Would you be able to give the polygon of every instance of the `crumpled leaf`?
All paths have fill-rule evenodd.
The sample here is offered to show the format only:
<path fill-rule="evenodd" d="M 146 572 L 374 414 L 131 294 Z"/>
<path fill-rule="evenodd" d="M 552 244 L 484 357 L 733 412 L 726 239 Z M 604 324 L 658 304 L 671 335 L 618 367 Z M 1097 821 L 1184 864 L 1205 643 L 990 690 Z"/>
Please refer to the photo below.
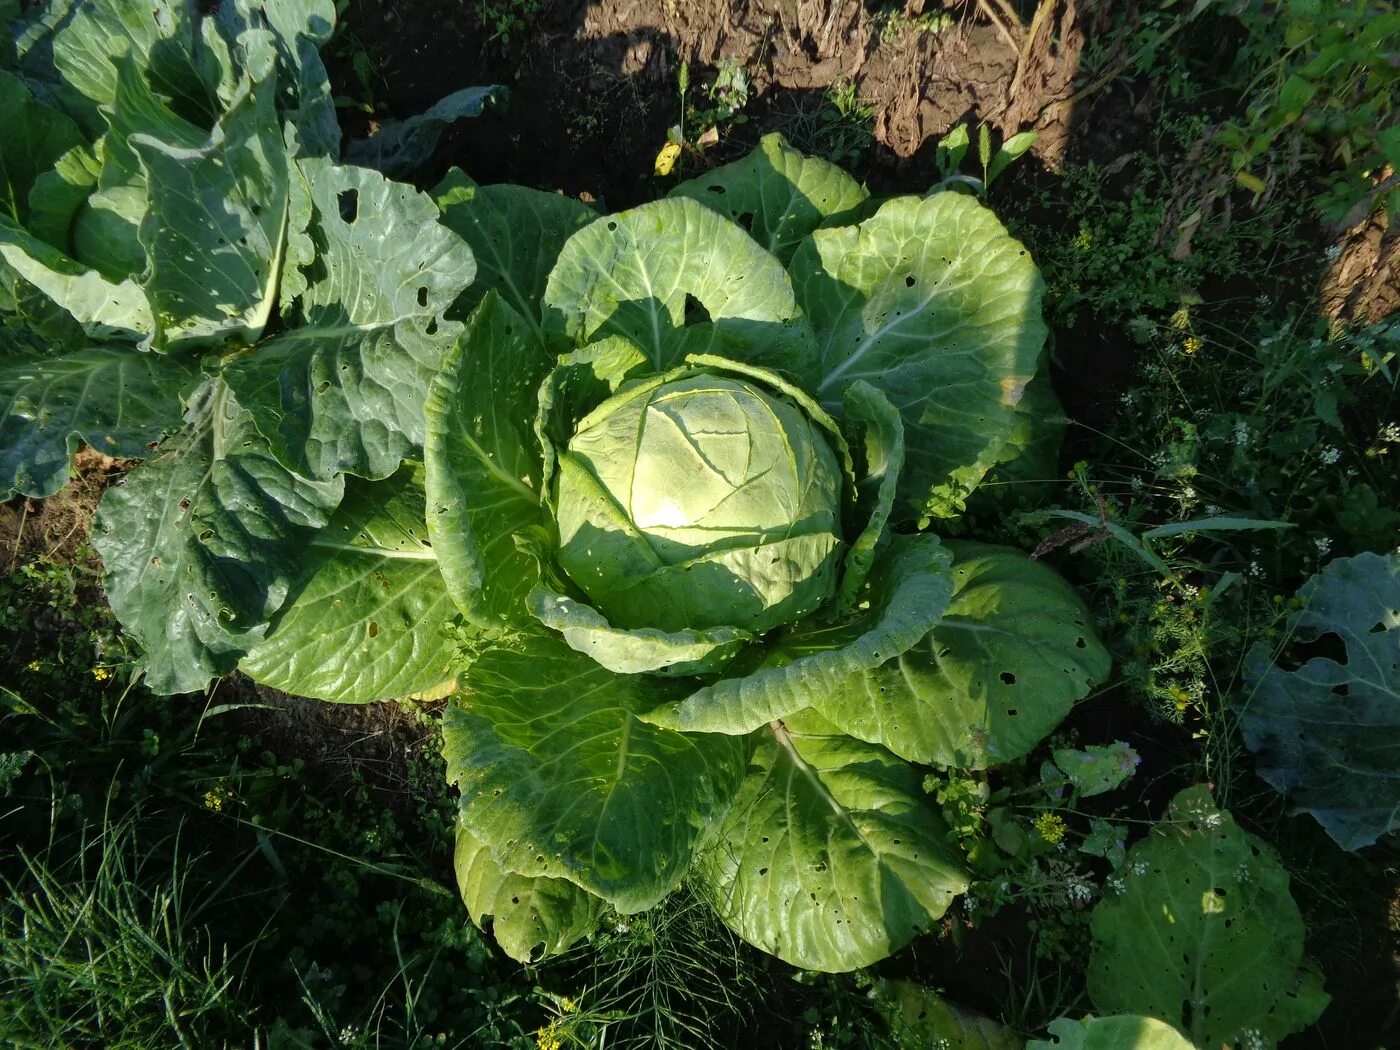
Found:
<path fill-rule="evenodd" d="M 509 872 L 493 857 L 490 850 L 458 822 L 453 864 L 460 894 L 476 927 L 484 930 L 489 922 L 492 935 L 505 954 L 522 963 L 536 963 L 565 951 L 577 941 L 590 934 L 597 923 L 604 902 L 562 878 L 528 877 Z"/>
<path fill-rule="evenodd" d="M 143 646 L 146 685 L 159 694 L 202 690 L 210 679 L 232 671 L 241 656 L 265 634 L 267 620 L 282 604 L 298 571 L 300 554 L 311 533 L 324 527 L 343 493 L 343 477 L 320 483 L 291 473 L 266 454 L 255 439 L 251 420 L 219 380 L 210 380 L 192 399 L 182 432 L 102 495 L 91 540 L 104 565 L 107 597 L 121 624 Z"/>
<path fill-rule="evenodd" d="M 1400 780 L 1395 759 L 1400 750 L 1400 555 L 1368 553 L 1334 560 L 1299 589 L 1299 597 L 1306 603 L 1292 623 L 1293 643 L 1310 643 L 1331 634 L 1346 646 L 1343 660 L 1318 655 L 1293 670 L 1277 665 L 1270 644 L 1256 643 L 1246 660 L 1246 676 L 1253 686 L 1235 699 L 1246 746 L 1259 757 L 1258 773 L 1303 812 L 1311 813 L 1344 850 L 1358 850 L 1400 827 Z"/>
<path fill-rule="evenodd" d="M 910 981 L 877 979 L 869 994 L 877 1009 L 889 1026 L 891 1036 L 900 1050 L 927 1050 L 935 1047 L 941 1050 L 1025 1050 L 1025 1044 L 1012 1030 L 986 1017 L 958 1007 L 930 989 Z"/>

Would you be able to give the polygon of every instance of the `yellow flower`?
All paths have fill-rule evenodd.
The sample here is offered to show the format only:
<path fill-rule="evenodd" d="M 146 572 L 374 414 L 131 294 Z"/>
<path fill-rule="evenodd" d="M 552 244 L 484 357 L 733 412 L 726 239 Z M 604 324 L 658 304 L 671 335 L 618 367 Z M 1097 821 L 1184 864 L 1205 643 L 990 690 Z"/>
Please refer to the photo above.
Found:
<path fill-rule="evenodd" d="M 214 812 L 221 812 L 224 804 L 224 799 L 221 793 L 215 790 L 209 790 L 203 796 L 203 803 L 205 808 Z"/>
<path fill-rule="evenodd" d="M 1190 328 L 1190 309 L 1188 305 L 1182 305 L 1173 314 L 1170 321 L 1171 327 L 1179 331 L 1184 331 Z"/>
<path fill-rule="evenodd" d="M 1092 235 L 1088 227 L 1081 227 L 1073 242 L 1073 246 L 1078 250 L 1086 252 L 1092 250 Z"/>
<path fill-rule="evenodd" d="M 33 660 L 26 665 L 27 671 L 36 672 L 42 670 L 42 663 L 38 660 Z"/>
<path fill-rule="evenodd" d="M 1035 830 L 1046 843 L 1054 844 L 1059 842 L 1064 838 L 1067 828 L 1064 820 L 1057 814 L 1047 812 L 1038 816 L 1034 822 Z"/>
<path fill-rule="evenodd" d="M 95 680 L 101 682 L 105 682 L 111 678 L 111 673 L 106 668 L 100 667 L 94 667 L 91 672 Z"/>
<path fill-rule="evenodd" d="M 563 1044 L 559 1034 L 559 1022 L 551 1021 L 549 1025 L 540 1029 L 536 1033 L 535 1039 L 538 1050 L 561 1050 Z"/>
<path fill-rule="evenodd" d="M 558 1002 L 560 1010 L 565 1014 L 576 1012 L 578 1009 L 577 1004 L 571 999 L 567 997 L 561 997 Z"/>
<path fill-rule="evenodd" d="M 671 174 L 676 162 L 679 158 L 681 153 L 681 145 L 674 141 L 668 141 L 657 154 L 654 165 L 655 175 L 664 177 Z"/>
<path fill-rule="evenodd" d="M 1201 340 L 1195 336 L 1191 336 L 1186 338 L 1183 344 L 1183 352 L 1188 356 L 1193 355 L 1200 350 L 1203 344 Z"/>

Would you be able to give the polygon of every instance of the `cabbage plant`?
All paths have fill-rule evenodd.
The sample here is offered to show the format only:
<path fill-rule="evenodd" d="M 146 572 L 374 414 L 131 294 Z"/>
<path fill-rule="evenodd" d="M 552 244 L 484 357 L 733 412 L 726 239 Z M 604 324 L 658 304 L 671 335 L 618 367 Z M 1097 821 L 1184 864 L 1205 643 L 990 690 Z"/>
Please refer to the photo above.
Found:
<path fill-rule="evenodd" d="M 986 473 L 1026 437 L 1022 397 L 1044 362 L 1040 278 L 1026 253 L 979 202 L 954 192 L 873 202 L 846 174 L 769 136 L 751 157 L 680 187 L 668 198 L 608 217 L 521 187 L 479 187 L 455 172 L 435 192 L 446 222 L 473 246 L 482 277 L 463 297 L 467 328 L 443 360 L 427 401 L 423 463 L 426 539 L 450 602 L 473 631 L 443 723 L 449 777 L 460 791 L 458 877 L 469 910 L 520 958 L 558 950 L 586 931 L 605 902 L 623 913 L 650 907 L 687 881 L 742 938 L 801 967 L 842 971 L 882 959 L 940 918 L 969 877 L 923 787 L 923 766 L 981 768 L 1027 754 L 1108 668 L 1082 603 L 1051 570 L 1010 549 L 940 539 L 928 525 L 956 514 Z"/>
<path fill-rule="evenodd" d="M 1052 570 L 1010 549 L 938 538 L 987 476 L 1047 449 L 1041 280 L 1030 257 L 978 201 L 952 192 L 875 201 L 848 175 L 769 136 L 750 157 L 678 187 L 669 197 L 613 216 L 522 186 L 479 186 L 455 171 L 430 196 L 338 160 L 316 48 L 334 13 L 318 2 L 135 5 L 73 2 L 45 6 L 15 36 L 23 118 L 46 159 L 25 169 L 1 222 L 5 485 L 39 495 L 61 482 L 76 441 L 144 461 L 104 495 L 94 533 L 113 610 L 146 651 L 145 680 L 157 692 L 195 691 L 234 668 L 276 689 L 337 702 L 450 696 L 442 727 L 449 776 L 460 797 L 456 875 L 470 913 L 515 957 L 539 958 L 586 936 L 605 909 L 644 910 L 688 882 L 742 938 L 801 967 L 842 971 L 884 958 L 940 919 L 969 877 L 923 787 L 929 768 L 981 769 L 1028 754 L 1108 668 L 1081 601 Z M 407 132 L 380 145 L 389 169 Z"/>

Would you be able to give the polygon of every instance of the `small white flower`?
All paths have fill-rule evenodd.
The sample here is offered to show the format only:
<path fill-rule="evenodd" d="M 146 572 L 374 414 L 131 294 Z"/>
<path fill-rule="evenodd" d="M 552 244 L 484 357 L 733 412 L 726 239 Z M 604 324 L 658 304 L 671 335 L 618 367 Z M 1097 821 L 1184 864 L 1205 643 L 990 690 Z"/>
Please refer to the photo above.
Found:
<path fill-rule="evenodd" d="M 1121 894 L 1125 892 L 1126 886 L 1125 880 L 1120 876 L 1112 876 L 1107 879 L 1106 884 L 1108 888 L 1116 894 Z"/>
<path fill-rule="evenodd" d="M 1378 433 L 1378 443 L 1400 444 L 1400 424 L 1394 423 L 1387 423 L 1382 427 Z"/>
<path fill-rule="evenodd" d="M 1254 578 L 1261 579 L 1265 576 L 1263 569 L 1257 560 L 1253 560 L 1250 564 L 1248 570 L 1249 575 Z"/>
<path fill-rule="evenodd" d="M 1334 465 L 1340 458 L 1340 450 L 1333 446 L 1325 446 L 1320 453 L 1321 462 L 1325 465 Z"/>
<path fill-rule="evenodd" d="M 1243 419 L 1238 419 L 1234 426 L 1233 436 L 1234 444 L 1239 447 L 1244 447 L 1248 445 L 1250 441 L 1250 430 L 1247 422 Z"/>
<path fill-rule="evenodd" d="M 1329 537 L 1320 536 L 1314 537 L 1313 542 L 1318 552 L 1319 556 L 1325 556 L 1331 551 L 1332 542 Z"/>
<path fill-rule="evenodd" d="M 1334 261 L 1341 257 L 1341 246 L 1334 244 L 1327 247 L 1324 252 L 1324 258 L 1328 261 Z"/>
<path fill-rule="evenodd" d="M 1145 874 L 1147 870 L 1147 863 L 1141 860 L 1136 860 L 1129 867 L 1130 874 L 1139 876 Z"/>

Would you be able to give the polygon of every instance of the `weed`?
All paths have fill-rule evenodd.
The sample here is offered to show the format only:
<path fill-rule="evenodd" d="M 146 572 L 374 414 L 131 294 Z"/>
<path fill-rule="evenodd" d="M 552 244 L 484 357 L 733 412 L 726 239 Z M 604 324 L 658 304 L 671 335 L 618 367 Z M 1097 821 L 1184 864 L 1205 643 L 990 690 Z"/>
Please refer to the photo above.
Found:
<path fill-rule="evenodd" d="M 778 127 L 794 148 L 802 152 L 823 157 L 833 163 L 847 167 L 855 166 L 864 158 L 874 140 L 874 107 L 861 101 L 855 82 L 844 78 L 829 86 L 815 104 L 798 102 L 792 113 L 783 117 Z"/>

